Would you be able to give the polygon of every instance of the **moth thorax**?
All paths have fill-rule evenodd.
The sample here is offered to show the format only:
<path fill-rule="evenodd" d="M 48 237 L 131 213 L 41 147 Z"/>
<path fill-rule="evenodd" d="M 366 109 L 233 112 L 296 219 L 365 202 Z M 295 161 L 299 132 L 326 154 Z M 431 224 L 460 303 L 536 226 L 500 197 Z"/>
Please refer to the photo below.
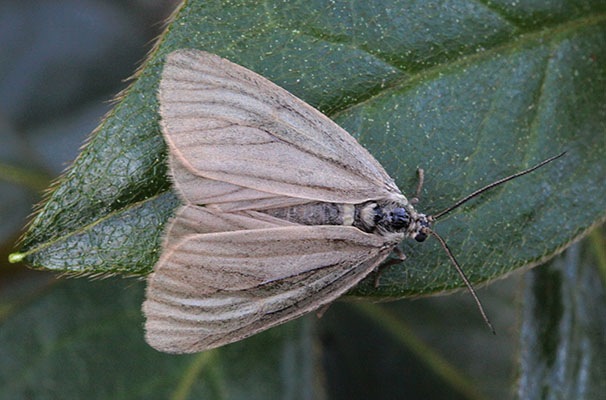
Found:
<path fill-rule="evenodd" d="M 405 230 L 411 222 L 409 214 L 406 209 L 395 204 L 386 204 L 371 202 L 357 206 L 356 215 L 354 225 L 367 232 L 401 232 Z"/>
<path fill-rule="evenodd" d="M 428 237 L 424 230 L 429 224 L 426 215 L 417 213 L 415 209 L 409 204 L 403 205 L 396 203 L 383 203 L 369 202 L 356 207 L 356 213 L 353 225 L 366 232 L 377 232 L 381 234 L 398 233 L 404 233 L 406 237 L 410 237 L 420 242 L 425 240 Z"/>

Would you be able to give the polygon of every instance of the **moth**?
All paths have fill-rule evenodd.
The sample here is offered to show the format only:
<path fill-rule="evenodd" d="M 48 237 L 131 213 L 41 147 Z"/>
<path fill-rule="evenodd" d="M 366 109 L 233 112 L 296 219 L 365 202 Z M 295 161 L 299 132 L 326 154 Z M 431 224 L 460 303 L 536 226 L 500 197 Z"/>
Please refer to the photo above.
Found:
<path fill-rule="evenodd" d="M 158 90 L 160 126 L 168 148 L 169 172 L 182 203 L 167 227 L 160 257 L 148 279 L 144 305 L 146 340 L 156 350 L 171 353 L 193 353 L 234 342 L 328 305 L 378 268 L 403 239 L 412 238 L 422 243 L 430 234 L 438 238 L 476 301 L 485 320 L 489 322 L 471 285 L 441 237 L 431 229 L 432 222 L 470 198 L 495 185 L 533 170 L 559 156 L 481 189 L 439 214 L 431 216 L 418 212 L 375 158 L 342 128 L 314 108 L 258 74 L 213 54 L 184 48 L 167 55 Z"/>

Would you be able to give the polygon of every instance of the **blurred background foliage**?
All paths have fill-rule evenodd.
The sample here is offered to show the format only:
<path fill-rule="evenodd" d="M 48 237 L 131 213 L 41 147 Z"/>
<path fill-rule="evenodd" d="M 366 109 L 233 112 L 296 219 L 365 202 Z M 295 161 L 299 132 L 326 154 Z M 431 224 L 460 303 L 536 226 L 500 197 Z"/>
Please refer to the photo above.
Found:
<path fill-rule="evenodd" d="M 0 399 L 92 398 L 157 399 L 214 398 L 362 399 L 423 398 L 525 399 L 548 398 L 597 399 L 606 392 L 606 235 L 603 227 L 596 228 L 583 240 L 549 263 L 527 272 L 519 272 L 478 290 L 499 333 L 495 338 L 487 332 L 468 293 L 380 304 L 338 302 L 319 320 L 312 315 L 222 349 L 189 356 L 174 356 L 157 353 L 144 343 L 140 307 L 145 283 L 135 279 L 66 279 L 50 272 L 32 271 L 21 264 L 8 264 L 7 259 L 41 193 L 77 155 L 86 138 L 112 106 L 109 101 L 126 86 L 125 81 L 142 61 L 176 2 L 141 0 L 63 0 L 55 2 L 33 1 L 3 1 L 0 5 L 0 244 Z M 537 18 L 557 23 L 558 13 L 546 7 L 536 12 Z M 521 14 L 509 16 L 524 29 L 528 29 Z M 598 141 L 604 143 L 606 132 L 595 132 Z M 594 17 L 604 20 L 605 12 Z"/>

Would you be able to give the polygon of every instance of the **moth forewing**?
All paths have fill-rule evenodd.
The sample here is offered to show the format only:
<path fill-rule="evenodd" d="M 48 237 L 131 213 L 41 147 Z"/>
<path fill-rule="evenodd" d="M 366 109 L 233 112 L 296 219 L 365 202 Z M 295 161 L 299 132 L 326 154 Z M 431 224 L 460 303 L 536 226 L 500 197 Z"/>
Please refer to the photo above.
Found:
<path fill-rule="evenodd" d="M 177 191 L 181 199 L 190 204 L 207 204 L 218 210 L 225 212 L 231 212 L 292 206 L 309 202 L 309 199 L 305 199 L 290 197 L 264 192 L 198 176 L 188 170 L 175 155 L 169 154 L 169 169 L 174 187 Z"/>
<path fill-rule="evenodd" d="M 198 204 L 218 204 L 230 202 L 251 202 L 255 200 L 277 197 L 277 195 L 258 191 L 231 184 L 226 182 L 208 179 L 199 176 L 192 172 L 183 164 L 184 160 L 177 155 L 169 154 L 169 169 L 173 183 L 181 198 L 186 200 L 187 203 Z"/>
<path fill-rule="evenodd" d="M 394 244 L 386 242 L 381 236 L 364 233 L 354 227 L 334 226 L 292 226 L 278 228 L 189 235 L 164 251 L 149 279 L 143 311 L 146 317 L 146 341 L 161 352 L 186 353 L 202 351 L 236 341 L 314 310 L 333 301 L 374 270 L 379 263 L 388 256 Z"/>
<path fill-rule="evenodd" d="M 361 203 L 368 200 L 402 196 L 399 190 L 380 164 L 345 131 L 323 114 L 270 81 L 251 71 L 212 54 L 194 50 L 177 50 L 167 56 L 159 88 L 161 127 L 170 153 L 194 175 L 268 193 L 297 198 L 339 203 Z"/>
<path fill-rule="evenodd" d="M 169 249 L 175 246 L 175 243 L 190 235 L 206 233 L 223 232 L 241 230 L 271 228 L 296 225 L 285 220 L 276 218 L 266 214 L 252 211 L 248 211 L 236 213 L 225 213 L 204 207 L 193 205 L 184 205 L 177 210 L 174 217 L 169 222 L 166 229 L 164 249 Z"/>

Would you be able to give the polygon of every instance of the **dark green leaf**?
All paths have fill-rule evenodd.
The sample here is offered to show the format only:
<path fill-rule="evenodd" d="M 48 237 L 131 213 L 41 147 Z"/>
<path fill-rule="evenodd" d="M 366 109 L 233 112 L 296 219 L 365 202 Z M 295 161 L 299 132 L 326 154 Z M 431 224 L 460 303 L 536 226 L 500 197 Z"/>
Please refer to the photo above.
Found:
<path fill-rule="evenodd" d="M 567 250 L 564 255 L 528 274 L 524 305 L 524 319 L 520 336 L 521 352 L 519 359 L 520 375 L 518 393 L 519 399 L 551 398 L 574 399 L 601 399 L 606 391 L 606 381 L 604 375 L 606 368 L 606 315 L 604 311 L 606 304 L 606 266 L 603 259 L 600 264 L 589 250 L 588 241 L 584 241 L 582 245 L 574 245 Z M 596 231 L 596 240 L 600 241 L 600 251 L 604 249 L 604 237 Z"/>
<path fill-rule="evenodd" d="M 8 316 L 0 314 L 2 325 L 0 332 L 0 399 L 270 399 L 312 399 L 321 397 L 322 389 L 318 374 L 316 354 L 313 350 L 311 319 L 301 319 L 235 344 L 199 354 L 178 356 L 159 353 L 147 345 L 143 338 L 143 317 L 139 309 L 143 298 L 143 282 L 137 282 L 113 279 L 91 282 L 87 280 L 59 280 L 46 283 L 53 290 L 39 290 L 39 294 L 17 313 L 12 313 Z"/>
<path fill-rule="evenodd" d="M 165 149 L 159 130 L 155 93 L 165 54 L 177 48 L 198 48 L 217 53 L 266 76 L 335 119 L 375 155 L 406 194 L 414 192 L 416 167 L 424 167 L 427 179 L 418 209 L 432 214 L 480 186 L 567 149 L 566 158 L 480 197 L 435 226 L 446 239 L 473 282 L 485 281 L 550 257 L 604 217 L 606 194 L 605 143 L 601 134 L 606 131 L 606 11 L 601 4 L 581 6 L 547 2 L 523 6 L 517 3 L 421 2 L 189 1 L 179 11 L 133 83 L 96 132 L 70 171 L 65 175 L 28 231 L 20 250 L 26 261 L 38 268 L 85 273 L 148 274 L 157 258 L 163 225 L 177 204 L 166 176 Z M 440 291 L 462 285 L 434 240 L 424 244 L 403 243 L 409 260 L 385 273 L 378 289 L 365 282 L 355 292 L 356 296 L 396 296 Z"/>
<path fill-rule="evenodd" d="M 516 342 L 516 317 L 521 274 L 516 275 L 477 290 L 498 334 L 492 335 L 482 319 L 472 298 L 465 291 L 448 296 L 433 296 L 419 299 L 373 304 L 367 301 L 355 302 L 339 302 L 329 309 L 319 324 L 325 361 L 327 388 L 331 399 L 492 399 L 510 399 L 512 386 L 515 380 Z"/>

